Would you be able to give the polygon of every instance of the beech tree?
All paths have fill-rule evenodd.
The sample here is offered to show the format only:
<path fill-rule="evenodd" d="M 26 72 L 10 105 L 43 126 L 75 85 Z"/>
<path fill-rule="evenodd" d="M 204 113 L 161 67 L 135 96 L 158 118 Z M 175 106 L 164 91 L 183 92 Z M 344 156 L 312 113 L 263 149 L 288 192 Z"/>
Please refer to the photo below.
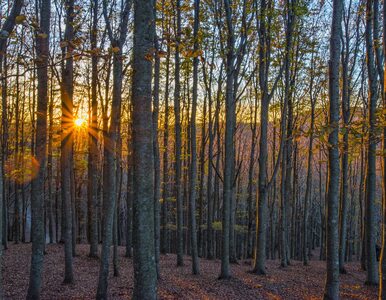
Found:
<path fill-rule="evenodd" d="M 324 299 L 339 299 L 339 252 L 337 246 L 339 242 L 338 224 L 339 208 L 339 180 L 340 174 L 338 141 L 339 127 L 339 66 L 341 46 L 341 39 L 343 3 L 339 0 L 333 2 L 333 12 L 331 29 L 330 46 L 329 75 L 329 123 L 330 131 L 328 139 L 329 143 L 328 155 L 329 161 L 329 173 L 328 184 L 327 207 L 327 250 L 326 254 L 327 268 L 327 277 L 325 286 Z"/>
<path fill-rule="evenodd" d="M 133 144 L 134 184 L 133 210 L 134 238 L 134 267 L 135 281 L 133 296 L 134 299 L 156 299 L 156 282 L 157 278 L 155 262 L 154 241 L 154 201 L 153 197 L 154 187 L 153 141 L 152 114 L 151 106 L 152 102 L 151 82 L 152 76 L 152 51 L 154 51 L 154 1 L 145 2 L 134 0 L 134 40 L 132 92 L 133 112 Z"/>
<path fill-rule="evenodd" d="M 2 247 L 3 297 L 32 299 L 61 297 L 95 298 L 124 297 L 132 293 L 135 299 L 186 297 L 194 293 L 197 297 L 260 298 L 273 293 L 278 297 L 300 298 L 306 296 L 330 299 L 342 297 L 376 298 L 376 289 L 361 284 L 379 285 L 378 296 L 384 299 L 386 212 L 384 150 L 386 144 L 384 71 L 386 12 L 384 3 L 378 0 L 359 1 L 243 0 L 80 1 L 11 0 L 0 2 L 0 83 L 1 87 L 0 228 Z M 24 290 L 26 254 L 31 256 L 29 287 Z M 295 275 L 306 282 L 300 288 L 288 278 Z M 64 272 L 64 286 L 59 286 L 57 272 Z M 98 282 L 97 287 L 85 287 L 89 280 Z M 190 272 L 195 276 L 192 284 L 185 275 Z M 223 279 L 213 288 L 212 279 Z M 351 272 L 350 277 L 338 275 Z"/>
<path fill-rule="evenodd" d="M 378 284 L 378 270 L 376 261 L 375 244 L 375 190 L 376 146 L 376 134 L 375 130 L 376 116 L 375 117 L 376 111 L 378 92 L 378 86 L 375 61 L 374 55 L 373 36 L 374 8 L 374 2 L 370 0 L 366 2 L 366 29 L 365 33 L 366 45 L 366 51 L 368 75 L 369 95 L 369 115 L 368 113 L 370 127 L 369 128 L 368 157 L 366 183 L 366 245 L 367 279 L 366 283 L 370 285 Z"/>
<path fill-rule="evenodd" d="M 45 246 L 44 213 L 44 200 L 43 196 L 46 164 L 46 159 L 47 119 L 48 97 L 48 68 L 49 50 L 50 18 L 51 8 L 50 1 L 43 1 L 41 8 L 36 17 L 39 21 L 39 26 L 35 31 L 37 64 L 38 68 L 37 72 L 38 78 L 38 90 L 36 130 L 36 156 L 39 166 L 38 174 L 32 182 L 31 200 L 32 216 L 31 235 L 33 236 L 32 245 L 32 251 L 30 273 L 29 284 L 27 296 L 28 299 L 40 299 L 41 280 L 43 269 L 44 250 Z M 14 13 L 16 18 L 20 12 L 23 1 L 15 2 L 15 8 Z M 19 9 L 16 5 L 20 5 Z"/>

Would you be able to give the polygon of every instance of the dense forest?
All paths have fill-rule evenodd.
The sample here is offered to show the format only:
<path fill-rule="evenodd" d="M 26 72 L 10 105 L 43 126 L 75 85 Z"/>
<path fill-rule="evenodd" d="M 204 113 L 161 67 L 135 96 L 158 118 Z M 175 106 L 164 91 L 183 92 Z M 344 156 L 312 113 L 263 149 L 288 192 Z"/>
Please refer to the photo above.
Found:
<path fill-rule="evenodd" d="M 1 96 L 0 187 L 0 228 L 1 254 L 0 299 L 184 299 L 386 299 L 386 4 L 377 0 L 0 0 L 0 80 Z"/>

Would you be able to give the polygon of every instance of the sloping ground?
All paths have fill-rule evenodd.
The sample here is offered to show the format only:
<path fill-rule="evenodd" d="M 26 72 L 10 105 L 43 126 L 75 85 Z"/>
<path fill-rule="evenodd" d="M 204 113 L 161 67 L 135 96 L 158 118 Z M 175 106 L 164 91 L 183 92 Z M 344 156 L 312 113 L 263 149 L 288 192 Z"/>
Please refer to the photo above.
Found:
<path fill-rule="evenodd" d="M 229 280 L 217 280 L 221 266 L 219 260 L 212 261 L 200 260 L 201 276 L 191 275 L 190 257 L 185 257 L 185 267 L 177 268 L 175 255 L 161 256 L 161 279 L 158 286 L 158 291 L 160 299 L 320 299 L 323 293 L 325 266 L 325 262 L 311 261 L 310 266 L 304 267 L 301 262 L 294 262 L 289 268 L 281 269 L 277 261 L 268 261 L 268 276 L 259 276 L 248 273 L 250 266 L 242 262 L 238 265 L 232 265 L 232 272 L 233 278 Z M 78 256 L 74 258 L 75 285 L 62 285 L 64 268 L 64 253 L 62 245 L 48 245 L 44 265 L 42 293 L 42 299 L 94 299 L 96 290 L 99 267 L 99 260 L 87 258 L 88 245 L 77 245 Z M 11 245 L 5 253 L 4 266 L 4 289 L 6 299 L 25 299 L 28 284 L 31 244 L 21 244 L 19 245 Z M 377 288 L 364 286 L 365 273 L 359 270 L 359 263 L 351 263 L 347 265 L 348 275 L 341 275 L 341 299 L 377 299 Z M 124 248 L 120 246 L 120 277 L 110 277 L 109 284 L 109 299 L 130 299 L 133 286 L 133 271 L 132 260 L 124 258 Z"/>

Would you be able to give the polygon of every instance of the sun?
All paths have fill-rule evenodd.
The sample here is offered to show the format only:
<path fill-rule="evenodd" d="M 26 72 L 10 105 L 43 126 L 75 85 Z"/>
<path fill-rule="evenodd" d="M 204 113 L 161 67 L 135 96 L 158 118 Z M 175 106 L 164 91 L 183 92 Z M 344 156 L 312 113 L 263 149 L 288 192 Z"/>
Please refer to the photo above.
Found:
<path fill-rule="evenodd" d="M 86 120 L 82 118 L 76 118 L 74 122 L 75 126 L 80 127 L 82 127 L 86 122 Z"/>

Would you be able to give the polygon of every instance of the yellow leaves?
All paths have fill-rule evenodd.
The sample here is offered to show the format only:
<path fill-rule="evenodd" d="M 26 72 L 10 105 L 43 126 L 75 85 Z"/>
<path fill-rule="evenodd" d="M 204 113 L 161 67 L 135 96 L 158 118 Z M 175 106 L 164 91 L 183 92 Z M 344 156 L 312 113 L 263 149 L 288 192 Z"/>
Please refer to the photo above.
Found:
<path fill-rule="evenodd" d="M 27 152 L 23 153 L 19 152 L 20 153 L 15 153 L 9 156 L 7 160 L 4 164 L 5 172 L 5 176 L 11 180 L 11 181 L 16 182 L 20 184 L 28 183 L 37 176 L 39 169 L 40 165 L 36 158 L 32 154 Z"/>
<path fill-rule="evenodd" d="M 109 49 L 112 53 L 118 53 L 120 50 L 120 48 L 118 47 L 113 47 Z"/>
<path fill-rule="evenodd" d="M 21 24 L 26 20 L 26 16 L 24 15 L 18 15 L 17 17 L 16 15 L 15 22 L 17 24 Z"/>
<path fill-rule="evenodd" d="M 155 48 L 151 48 L 147 54 L 145 54 L 144 58 L 148 61 L 153 61 L 154 56 L 157 55 L 157 50 Z M 158 54 L 159 56 L 159 53 Z"/>
<path fill-rule="evenodd" d="M 158 50 L 158 57 L 163 58 L 161 57 L 166 57 L 167 56 L 167 52 L 165 51 L 160 50 L 159 52 Z"/>
<path fill-rule="evenodd" d="M 84 51 L 87 53 L 93 55 L 101 55 L 101 51 L 102 52 L 100 48 L 95 48 L 93 49 Z"/>
<path fill-rule="evenodd" d="M 36 37 L 43 39 L 45 39 L 49 36 L 45 33 L 40 33 L 36 35 L 38 36 Z"/>
<path fill-rule="evenodd" d="M 200 48 L 199 50 L 194 51 L 192 50 L 184 51 L 182 54 L 187 58 L 194 58 L 202 56 L 203 52 Z"/>

